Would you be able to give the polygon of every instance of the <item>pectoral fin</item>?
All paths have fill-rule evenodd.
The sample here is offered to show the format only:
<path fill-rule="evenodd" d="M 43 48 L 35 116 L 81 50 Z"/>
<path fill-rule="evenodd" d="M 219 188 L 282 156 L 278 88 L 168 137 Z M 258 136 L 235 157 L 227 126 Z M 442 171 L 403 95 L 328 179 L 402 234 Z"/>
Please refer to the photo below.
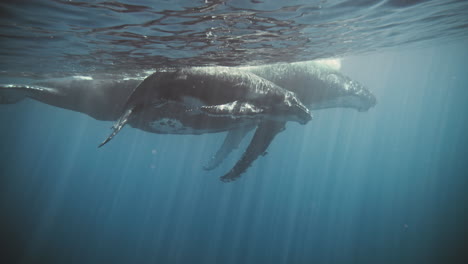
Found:
<path fill-rule="evenodd" d="M 99 148 L 106 144 L 126 125 L 129 120 L 129 118 L 131 115 L 134 109 L 135 108 L 131 108 L 125 111 L 125 112 L 117 121 L 113 126 L 113 132 L 109 135 L 107 139 L 102 142 L 98 147 Z"/>
<path fill-rule="evenodd" d="M 228 182 L 233 181 L 240 177 L 240 175 L 246 171 L 257 158 L 261 155 L 263 155 L 270 144 L 278 133 L 284 130 L 285 122 L 269 121 L 264 122 L 259 125 L 249 145 L 239 161 L 235 165 L 227 174 L 221 177 L 221 181 Z"/>
<path fill-rule="evenodd" d="M 235 101 L 230 103 L 219 105 L 207 106 L 203 106 L 199 109 L 206 114 L 214 116 L 239 118 L 240 117 L 254 117 L 262 114 L 264 110 L 248 102 L 243 102 Z"/>
<path fill-rule="evenodd" d="M 240 143 L 247 133 L 253 129 L 252 125 L 245 127 L 241 127 L 241 128 L 229 131 L 222 145 L 215 155 L 211 158 L 207 165 L 203 166 L 205 170 L 211 170 L 217 167 L 233 150 L 237 148 Z"/>

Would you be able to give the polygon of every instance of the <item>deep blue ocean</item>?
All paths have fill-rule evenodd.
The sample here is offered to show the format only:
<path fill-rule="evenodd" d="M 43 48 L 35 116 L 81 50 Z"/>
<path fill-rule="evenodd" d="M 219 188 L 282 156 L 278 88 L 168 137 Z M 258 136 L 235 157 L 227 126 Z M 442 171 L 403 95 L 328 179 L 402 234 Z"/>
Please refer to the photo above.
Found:
<path fill-rule="evenodd" d="M 248 139 L 218 169 L 208 172 L 202 168 L 223 141 L 225 133 L 196 135 L 158 135 L 127 127 L 107 146 L 97 149 L 98 144 L 109 134 L 112 122 L 98 121 L 86 115 L 26 99 L 16 104 L 0 105 L 0 263 L 175 263 L 308 263 L 468 263 L 468 5 L 466 1 L 355 1 L 354 6 L 348 1 L 310 1 L 310 7 L 302 1 L 264 3 L 260 1 L 196 1 L 188 8 L 190 2 L 140 1 L 139 8 L 123 2 L 105 2 L 26 1 L 1 4 L 0 53 L 0 83 L 12 83 L 55 76 L 104 74 L 122 75 L 169 65 L 246 65 L 332 57 L 341 59 L 341 72 L 367 86 L 377 96 L 377 105 L 366 112 L 338 108 L 313 111 L 314 119 L 305 126 L 292 122 L 271 144 L 265 157 L 261 157 L 238 181 L 223 184 L 219 179 L 239 159 Z M 334 35 L 343 37 L 320 47 L 314 45 L 316 38 L 335 39 Z M 217 34 L 217 40 L 189 42 L 190 38 L 208 38 Z M 127 42 L 123 39 L 143 41 L 143 35 L 155 37 L 147 43 Z M 316 21 L 307 17 L 308 12 L 315 15 Z M 82 13 L 87 8 L 95 13 Z M 210 21 L 205 14 L 213 14 Z"/>

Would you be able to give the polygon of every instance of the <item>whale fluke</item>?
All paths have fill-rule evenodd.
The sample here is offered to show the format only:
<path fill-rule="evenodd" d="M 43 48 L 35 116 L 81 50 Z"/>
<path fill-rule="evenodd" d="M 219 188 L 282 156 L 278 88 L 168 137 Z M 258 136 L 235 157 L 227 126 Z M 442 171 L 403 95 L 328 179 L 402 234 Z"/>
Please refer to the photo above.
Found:
<path fill-rule="evenodd" d="M 62 95 L 57 89 L 42 86 L 34 85 L 9 84 L 0 84 L 0 104 L 11 104 L 16 103 L 28 97 L 38 100 L 40 100 L 44 97 L 50 97 Z"/>
<path fill-rule="evenodd" d="M 284 130 L 285 122 L 281 122 L 268 120 L 269 121 L 265 121 L 259 125 L 250 143 L 246 150 L 243 154 L 241 158 L 229 172 L 220 178 L 222 182 L 230 182 L 235 180 L 241 176 L 241 174 L 245 172 L 257 158 L 265 153 L 267 148 L 278 133 Z"/>

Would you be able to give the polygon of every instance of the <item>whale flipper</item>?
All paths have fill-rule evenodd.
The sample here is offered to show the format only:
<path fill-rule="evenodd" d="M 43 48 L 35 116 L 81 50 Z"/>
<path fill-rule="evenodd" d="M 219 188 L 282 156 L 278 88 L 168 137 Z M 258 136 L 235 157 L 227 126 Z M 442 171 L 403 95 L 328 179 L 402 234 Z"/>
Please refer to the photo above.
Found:
<path fill-rule="evenodd" d="M 221 147 L 217 152 L 203 168 L 206 170 L 211 170 L 217 167 L 233 150 L 237 148 L 240 143 L 247 133 L 254 128 L 251 126 L 241 127 L 241 128 L 229 131 Z"/>
<path fill-rule="evenodd" d="M 241 174 L 244 173 L 259 156 L 264 154 L 266 150 L 276 135 L 280 132 L 284 130 L 285 122 L 281 122 L 268 120 L 260 124 L 257 129 L 249 145 L 239 161 L 235 165 L 229 172 L 220 178 L 224 182 L 228 182 L 233 181 L 240 177 Z"/>
<path fill-rule="evenodd" d="M 247 102 L 243 102 L 236 101 L 220 105 L 204 106 L 201 107 L 200 110 L 205 113 L 212 116 L 223 117 L 223 116 L 235 118 L 246 117 L 253 117 L 257 116 L 265 110 Z"/>
<path fill-rule="evenodd" d="M 129 109 L 125 111 L 125 112 L 113 126 L 113 132 L 106 139 L 97 147 L 99 148 L 106 144 L 128 123 L 130 115 L 131 115 L 134 109 L 135 108 L 129 108 Z"/>

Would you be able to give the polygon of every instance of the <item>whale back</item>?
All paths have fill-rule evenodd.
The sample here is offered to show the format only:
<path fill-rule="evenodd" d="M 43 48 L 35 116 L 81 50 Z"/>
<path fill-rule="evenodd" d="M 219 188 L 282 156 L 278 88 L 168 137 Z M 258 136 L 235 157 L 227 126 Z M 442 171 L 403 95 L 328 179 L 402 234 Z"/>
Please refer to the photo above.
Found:
<path fill-rule="evenodd" d="M 301 101 L 308 106 L 311 110 L 316 109 L 340 107 L 353 108 L 361 111 L 365 111 L 376 104 L 376 98 L 365 86 L 353 80 L 334 69 L 326 66 L 318 62 L 310 61 L 308 62 L 302 62 L 283 64 L 276 64 L 261 66 L 240 67 L 242 69 L 251 72 L 259 76 L 269 80 L 282 87 L 296 93 Z"/>
<path fill-rule="evenodd" d="M 75 111 L 84 113 L 98 120 L 109 121 L 118 119 L 122 112 L 126 100 L 133 90 L 142 80 L 106 79 L 88 79 L 64 78 L 62 79 L 53 79 L 36 83 L 38 85 L 59 91 L 61 96 L 55 97 L 48 94 L 36 94 L 30 97 L 48 104 Z"/>

